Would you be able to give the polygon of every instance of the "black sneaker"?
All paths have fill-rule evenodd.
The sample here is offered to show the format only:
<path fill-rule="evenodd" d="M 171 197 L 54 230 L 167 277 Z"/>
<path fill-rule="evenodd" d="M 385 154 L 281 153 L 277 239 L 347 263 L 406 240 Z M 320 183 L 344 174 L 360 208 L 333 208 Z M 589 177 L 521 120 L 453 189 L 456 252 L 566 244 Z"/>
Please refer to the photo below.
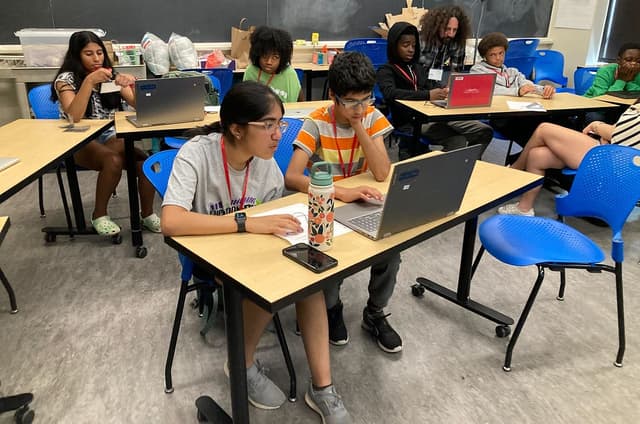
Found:
<path fill-rule="evenodd" d="M 391 314 L 386 314 L 382 311 L 375 313 L 370 313 L 366 306 L 363 311 L 363 317 L 362 328 L 371 333 L 375 337 L 380 348 L 387 353 L 396 353 L 402 351 L 402 340 L 398 334 L 390 325 L 386 318 Z"/>
<path fill-rule="evenodd" d="M 333 307 L 327 310 L 329 334 L 329 341 L 331 344 L 340 346 L 348 343 L 349 339 L 348 333 L 343 318 L 343 304 L 340 302 Z"/>

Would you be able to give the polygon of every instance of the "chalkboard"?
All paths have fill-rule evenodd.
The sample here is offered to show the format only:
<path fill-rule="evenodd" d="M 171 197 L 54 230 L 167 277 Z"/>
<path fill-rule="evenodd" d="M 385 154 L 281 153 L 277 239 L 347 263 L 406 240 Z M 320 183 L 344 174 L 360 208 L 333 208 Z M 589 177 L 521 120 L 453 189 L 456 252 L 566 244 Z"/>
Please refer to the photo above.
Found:
<path fill-rule="evenodd" d="M 345 40 L 358 37 L 376 37 L 369 27 L 383 21 L 385 13 L 400 13 L 404 0 L 138 0 L 112 0 L 103 2 L 80 0 L 11 0 L 5 2 L 0 19 L 0 43 L 15 44 L 20 42 L 13 32 L 23 28 L 100 28 L 107 31 L 106 39 L 114 39 L 121 43 L 139 43 L 145 31 L 150 31 L 167 41 L 172 31 L 186 36 L 195 42 L 230 42 L 230 27 L 238 24 L 242 17 L 247 17 L 251 25 L 268 25 L 281 27 L 290 31 L 294 38 L 310 39 L 311 32 L 318 32 L 321 40 Z M 465 8 L 475 27 L 478 22 L 481 7 L 484 2 L 485 11 L 479 34 L 499 30 L 511 37 L 539 37 L 547 35 L 553 0 L 414 0 L 413 5 L 428 8 L 450 4 L 459 4 Z"/>

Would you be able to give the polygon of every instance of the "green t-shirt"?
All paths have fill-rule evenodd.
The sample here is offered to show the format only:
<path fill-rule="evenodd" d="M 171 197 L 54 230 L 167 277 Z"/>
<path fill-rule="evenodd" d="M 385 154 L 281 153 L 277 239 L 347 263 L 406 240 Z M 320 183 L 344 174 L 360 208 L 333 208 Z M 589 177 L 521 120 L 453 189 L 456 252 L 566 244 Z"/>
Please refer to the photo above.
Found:
<path fill-rule="evenodd" d="M 634 80 L 627 82 L 615 78 L 617 67 L 618 69 L 618 64 L 610 64 L 600 68 L 595 77 L 593 84 L 584 94 L 585 97 L 595 97 L 605 94 L 609 91 L 633 91 L 640 90 L 640 72 L 635 76 Z"/>
<path fill-rule="evenodd" d="M 284 103 L 291 102 L 297 102 L 301 88 L 299 79 L 293 67 L 289 66 L 280 73 L 273 75 L 265 72 L 260 72 L 260 70 L 257 66 L 250 64 L 245 71 L 243 81 L 257 81 L 268 85 L 280 98 Z M 260 73 L 260 78 L 258 81 L 258 76 Z"/>

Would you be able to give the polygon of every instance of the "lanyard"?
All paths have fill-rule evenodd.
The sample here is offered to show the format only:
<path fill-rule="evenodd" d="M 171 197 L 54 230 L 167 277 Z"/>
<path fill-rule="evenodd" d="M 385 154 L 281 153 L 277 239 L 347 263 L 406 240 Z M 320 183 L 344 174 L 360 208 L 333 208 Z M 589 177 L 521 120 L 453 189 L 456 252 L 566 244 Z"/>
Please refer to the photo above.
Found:
<path fill-rule="evenodd" d="M 510 88 L 511 83 L 509 80 L 509 75 L 507 71 L 503 71 L 504 67 L 498 71 L 492 68 L 489 68 L 489 71 L 490 70 L 498 75 L 499 75 L 505 79 L 505 82 L 506 88 Z"/>
<path fill-rule="evenodd" d="M 230 204 L 229 205 L 231 208 L 232 199 L 230 179 L 226 151 L 225 146 L 224 139 L 225 138 L 221 137 L 221 143 L 220 143 L 224 169 L 226 182 L 228 190 Z M 250 161 L 246 161 L 246 169 L 243 183 L 242 194 L 240 201 L 239 209 L 242 210 L 244 207 L 246 193 L 249 176 Z"/>
<path fill-rule="evenodd" d="M 271 82 L 275 75 L 276 74 L 270 74 L 270 76 L 265 85 L 269 86 Z M 261 82 L 261 75 L 262 71 L 263 70 L 259 69 L 257 78 L 258 82 Z"/>
<path fill-rule="evenodd" d="M 353 167 L 353 159 L 355 150 L 358 144 L 356 135 L 355 133 L 352 142 L 350 155 L 349 160 L 349 168 L 348 173 L 342 156 L 340 147 L 338 143 L 337 134 L 337 128 L 335 116 L 335 112 L 331 108 L 331 113 L 332 123 L 333 129 L 334 139 L 338 153 L 341 170 L 344 178 L 350 177 L 352 175 Z"/>
<path fill-rule="evenodd" d="M 406 73 L 399 65 L 395 64 L 394 65 L 407 80 L 412 83 L 414 91 L 417 91 L 417 76 L 413 72 L 410 65 L 408 66 L 409 74 Z"/>

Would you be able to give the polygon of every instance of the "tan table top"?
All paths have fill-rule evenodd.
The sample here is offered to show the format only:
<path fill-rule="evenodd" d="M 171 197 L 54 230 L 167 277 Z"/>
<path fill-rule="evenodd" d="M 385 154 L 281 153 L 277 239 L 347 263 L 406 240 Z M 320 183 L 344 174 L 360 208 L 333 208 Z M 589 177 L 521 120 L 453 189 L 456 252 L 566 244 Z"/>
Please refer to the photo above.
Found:
<path fill-rule="evenodd" d="M 288 242 L 276 236 L 245 233 L 203 236 L 186 236 L 167 238 L 168 243 L 181 250 L 185 250 L 211 264 L 240 285 L 240 290 L 267 309 L 275 310 L 284 305 L 277 302 L 291 303 L 289 297 L 332 277 L 337 273 L 347 276 L 362 268 L 362 263 L 373 256 L 390 250 L 402 244 L 404 248 L 426 239 L 458 223 L 472 218 L 489 206 L 507 200 L 523 189 L 539 184 L 542 178 L 536 175 L 484 162 L 478 161 L 460 209 L 456 214 L 434 221 L 378 241 L 373 241 L 354 232 L 337 237 L 331 250 L 326 253 L 338 259 L 338 266 L 321 274 L 316 274 L 284 257 L 281 252 Z M 292 195 L 248 209 L 247 216 L 292 204 L 308 202 L 306 194 L 297 193 Z M 346 186 L 367 184 L 385 191 L 389 182 L 378 183 L 367 173 L 337 183 Z"/>
<path fill-rule="evenodd" d="M 67 123 L 62 120 L 19 119 L 0 127 L 0 157 L 19 157 L 20 162 L 11 166 L 0 172 L 0 201 L 9 195 L 9 191 L 37 174 L 44 168 L 61 160 L 70 152 L 85 142 L 95 138 L 97 134 L 104 130 L 113 121 L 107 120 L 82 120 L 75 126 L 89 126 L 89 130 L 82 132 L 65 132 L 61 127 Z"/>
<path fill-rule="evenodd" d="M 451 109 L 445 109 L 424 101 L 399 100 L 398 102 L 407 106 L 429 117 L 444 117 L 451 116 L 460 117 L 466 115 L 474 116 L 479 115 L 513 114 L 524 113 L 530 114 L 543 112 L 527 112 L 510 110 L 507 105 L 507 101 L 532 102 L 539 102 L 548 112 L 593 109 L 599 109 L 613 107 L 613 105 L 597 100 L 575 95 L 571 93 L 556 93 L 552 99 L 545 100 L 538 96 L 530 95 L 521 97 L 509 96 L 494 96 L 492 105 L 487 107 L 475 107 Z"/>
<path fill-rule="evenodd" d="M 622 98 L 606 94 L 599 96 L 593 98 L 600 101 L 602 101 L 612 103 L 619 105 L 630 105 L 634 104 L 638 100 L 637 98 L 627 99 Z"/>
<path fill-rule="evenodd" d="M 320 65 L 309 62 L 295 62 L 290 65 L 295 69 L 300 69 L 304 71 L 323 72 L 327 72 L 329 68 L 329 64 Z M 247 68 L 238 68 L 234 70 L 234 73 L 244 73 Z"/>

